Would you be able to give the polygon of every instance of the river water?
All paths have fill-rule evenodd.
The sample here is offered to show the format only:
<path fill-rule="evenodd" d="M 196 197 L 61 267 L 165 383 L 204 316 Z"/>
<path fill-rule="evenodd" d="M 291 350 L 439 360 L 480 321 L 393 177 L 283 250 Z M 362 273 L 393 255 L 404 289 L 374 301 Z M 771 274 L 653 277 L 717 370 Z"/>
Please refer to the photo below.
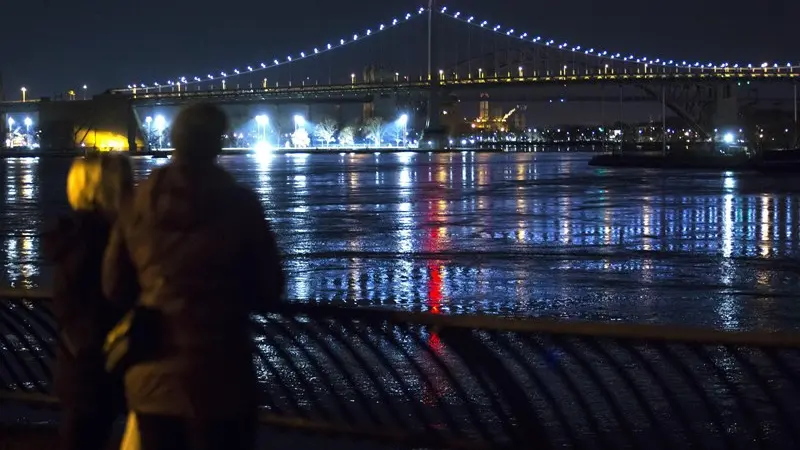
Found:
<path fill-rule="evenodd" d="M 410 153 L 245 156 L 226 156 L 220 160 L 242 183 L 258 191 L 285 253 L 290 297 L 443 313 L 474 313 L 703 326 L 727 329 L 800 330 L 800 305 L 798 301 L 800 225 L 800 180 L 792 177 L 779 178 L 750 174 L 590 168 L 588 153 L 498 153 L 458 152 L 446 154 Z M 64 182 L 69 163 L 66 159 L 22 158 L 0 160 L 3 173 L 1 257 L 3 284 L 18 287 L 48 287 L 50 272 L 41 256 L 39 235 L 50 219 L 66 210 Z M 142 177 L 167 159 L 134 159 L 137 176 Z"/>

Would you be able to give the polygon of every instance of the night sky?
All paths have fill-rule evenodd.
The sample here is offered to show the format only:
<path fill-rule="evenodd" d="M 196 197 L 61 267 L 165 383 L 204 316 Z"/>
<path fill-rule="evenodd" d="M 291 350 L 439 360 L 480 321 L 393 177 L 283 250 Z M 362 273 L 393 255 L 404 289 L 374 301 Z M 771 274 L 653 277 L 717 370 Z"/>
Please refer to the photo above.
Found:
<path fill-rule="evenodd" d="M 180 74 L 201 75 L 212 70 L 229 69 L 304 50 L 416 9 L 424 2 L 409 0 L 298 0 L 289 2 L 262 0 L 25 0 L 3 1 L 0 35 L 3 57 L 0 65 L 6 98 L 17 98 L 20 86 L 27 86 L 31 97 L 47 96 L 88 83 L 91 93 L 136 82 L 153 82 Z M 452 0 L 441 4 L 495 23 L 574 44 L 637 54 L 715 62 L 800 62 L 800 2 L 793 0 L 765 0 L 760 2 L 739 0 L 583 0 L 561 1 L 483 0 Z"/>

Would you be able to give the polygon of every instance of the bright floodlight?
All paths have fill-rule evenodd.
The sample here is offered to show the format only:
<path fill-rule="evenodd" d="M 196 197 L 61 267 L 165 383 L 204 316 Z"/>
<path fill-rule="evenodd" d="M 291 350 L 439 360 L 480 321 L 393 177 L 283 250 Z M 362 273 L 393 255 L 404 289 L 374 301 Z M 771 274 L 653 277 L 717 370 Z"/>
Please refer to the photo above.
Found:
<path fill-rule="evenodd" d="M 730 133 L 726 133 L 723 137 L 723 141 L 727 144 L 733 144 L 735 138 L 733 134 L 733 133 L 728 132 Z"/>
<path fill-rule="evenodd" d="M 26 127 L 30 127 L 31 126 L 33 122 L 31 118 L 30 117 L 26 117 L 24 120 L 24 124 Z"/>
<path fill-rule="evenodd" d="M 264 126 L 268 124 L 269 120 L 267 116 L 262 114 L 255 117 L 256 123 L 260 126 Z"/>
<path fill-rule="evenodd" d="M 13 127 L 13 126 L 15 122 L 13 118 L 9 117 L 8 119 L 8 123 L 9 127 Z"/>
<path fill-rule="evenodd" d="M 399 117 L 398 121 L 399 125 L 404 126 L 407 124 L 408 120 L 408 116 L 407 114 L 403 114 Z"/>
<path fill-rule="evenodd" d="M 256 152 L 261 153 L 269 152 L 271 149 L 271 147 L 268 142 L 261 140 L 255 144 L 254 148 Z"/>
<path fill-rule="evenodd" d="M 303 116 L 299 115 L 295 115 L 294 118 L 294 122 L 297 126 L 301 127 L 305 125 L 305 120 Z"/>
<path fill-rule="evenodd" d="M 145 123 L 149 124 L 148 125 L 153 121 L 152 117 L 148 116 L 145 119 Z"/>
<path fill-rule="evenodd" d="M 154 125 L 157 131 L 163 131 L 166 127 L 166 119 L 161 115 L 157 115 L 154 120 Z"/>

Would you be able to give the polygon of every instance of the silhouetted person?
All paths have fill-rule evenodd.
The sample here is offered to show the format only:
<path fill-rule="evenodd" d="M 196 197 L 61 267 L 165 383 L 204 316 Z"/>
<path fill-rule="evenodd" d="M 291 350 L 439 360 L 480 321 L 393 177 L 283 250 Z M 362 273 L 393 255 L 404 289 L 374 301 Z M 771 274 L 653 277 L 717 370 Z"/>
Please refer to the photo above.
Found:
<path fill-rule="evenodd" d="M 112 238 L 105 261 L 104 290 L 110 298 L 118 298 L 117 290 L 131 284 L 129 266 L 142 285 L 141 305 L 159 310 L 164 316 L 162 358 L 133 365 L 125 375 L 125 387 L 129 408 L 137 414 L 142 450 L 221 449 L 229 450 L 250 449 L 254 447 L 258 390 L 254 366 L 250 314 L 275 307 L 283 294 L 285 282 L 277 246 L 261 205 L 254 193 L 240 186 L 215 162 L 222 149 L 222 136 L 227 128 L 227 118 L 221 110 L 211 105 L 199 104 L 185 108 L 175 120 L 172 131 L 173 157 L 171 164 L 155 170 L 137 189 L 130 212 Z"/>
<path fill-rule="evenodd" d="M 70 169 L 67 182 L 67 194 L 72 213 L 60 218 L 53 229 L 43 235 L 44 254 L 54 264 L 53 307 L 59 333 L 54 380 L 55 390 L 62 403 L 62 415 L 60 423 L 60 448 L 64 450 L 106 450 L 113 422 L 125 411 L 122 380 L 105 373 L 103 346 L 107 334 L 125 312 L 111 305 L 102 294 L 101 275 L 103 256 L 113 224 L 130 195 L 133 183 L 130 162 L 123 155 L 107 155 L 76 159 Z M 136 295 L 121 292 L 120 295 Z"/>

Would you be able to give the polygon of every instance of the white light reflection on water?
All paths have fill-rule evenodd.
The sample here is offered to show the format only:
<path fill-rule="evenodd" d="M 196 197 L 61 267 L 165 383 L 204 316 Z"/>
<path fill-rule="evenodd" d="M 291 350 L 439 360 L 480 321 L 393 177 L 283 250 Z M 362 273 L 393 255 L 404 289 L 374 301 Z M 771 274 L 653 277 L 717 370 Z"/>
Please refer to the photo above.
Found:
<path fill-rule="evenodd" d="M 627 170 L 596 170 L 585 165 L 589 155 L 563 154 L 433 154 L 331 155 L 276 156 L 267 163 L 255 157 L 225 157 L 220 160 L 242 184 L 258 191 L 285 252 L 291 298 L 306 296 L 366 305 L 381 304 L 400 308 L 483 313 L 690 324 L 735 328 L 799 329 L 800 305 L 794 300 L 800 276 L 782 261 L 800 258 L 796 216 L 800 215 L 800 182 L 790 178 L 775 180 L 752 174 L 689 173 Z M 2 246 L 6 283 L 50 283 L 33 269 L 41 267 L 39 235 L 45 218 L 65 209 L 64 178 L 69 161 L 39 159 L 28 173 L 21 161 L 5 160 L 5 198 L 0 204 L 0 218 L 6 237 Z M 136 173 L 145 173 L 164 160 L 136 160 Z"/>

